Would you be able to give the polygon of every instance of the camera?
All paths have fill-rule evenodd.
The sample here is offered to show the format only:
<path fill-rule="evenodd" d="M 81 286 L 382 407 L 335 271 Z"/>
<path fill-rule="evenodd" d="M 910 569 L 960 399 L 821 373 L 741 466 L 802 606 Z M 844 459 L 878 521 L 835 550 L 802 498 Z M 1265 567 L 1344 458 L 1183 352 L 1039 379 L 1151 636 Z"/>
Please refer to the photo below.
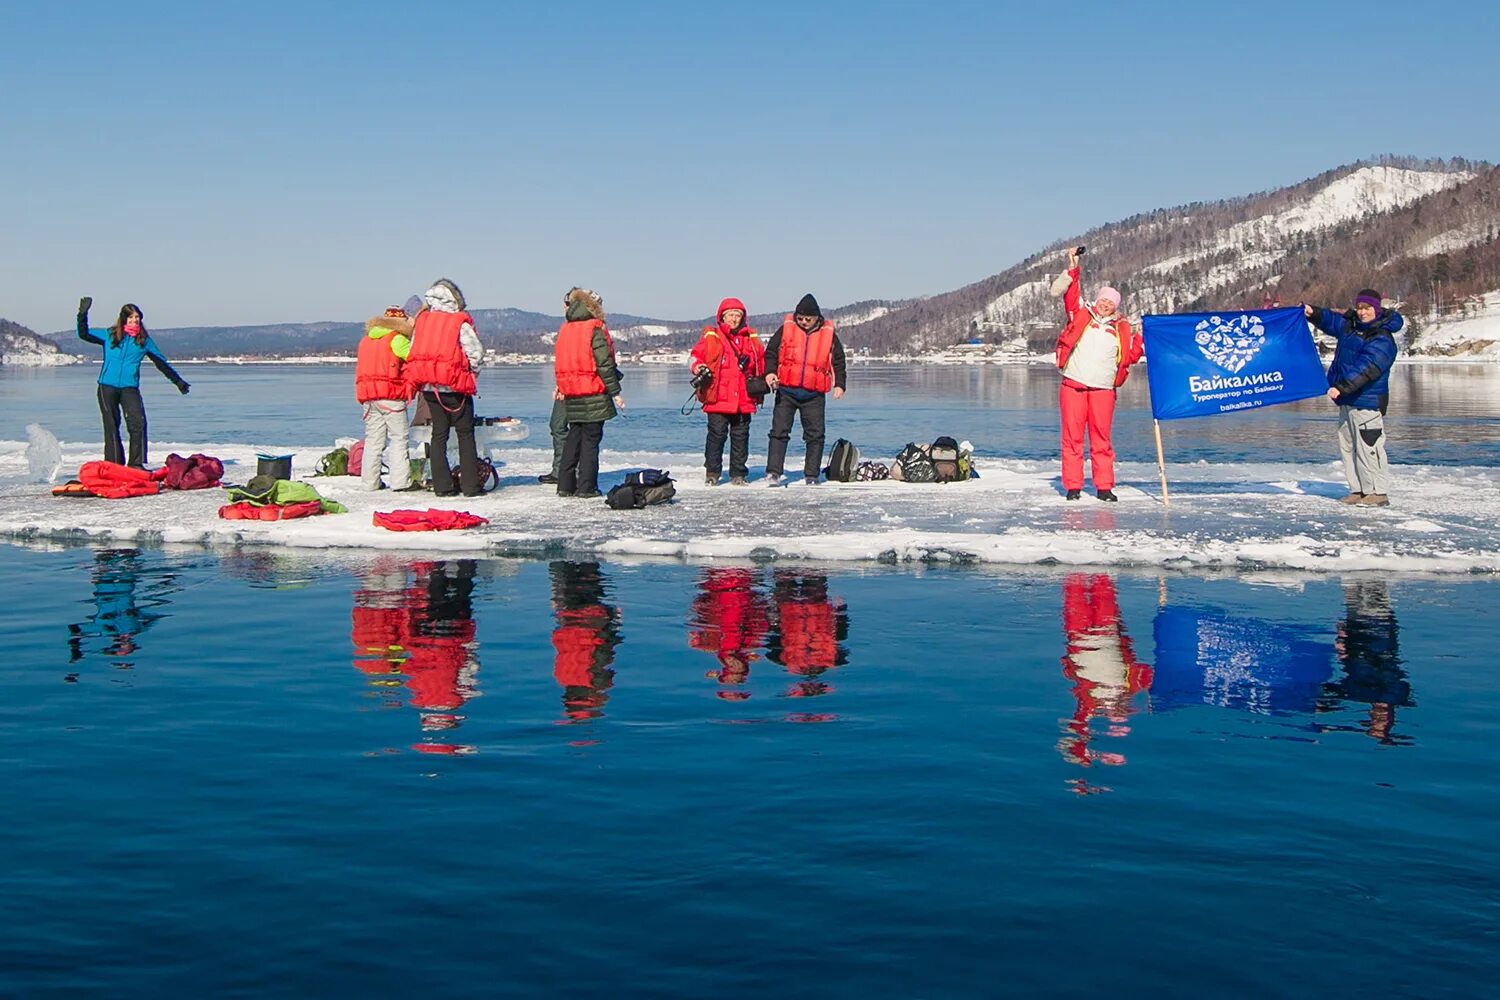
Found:
<path fill-rule="evenodd" d="M 1079 245 L 1073 249 L 1077 256 L 1082 256 L 1086 253 L 1087 249 L 1086 245 Z"/>
<path fill-rule="evenodd" d="M 713 382 L 713 375 L 710 369 L 704 368 L 695 372 L 690 383 L 691 387 L 695 390 L 700 391 L 706 388 Z"/>

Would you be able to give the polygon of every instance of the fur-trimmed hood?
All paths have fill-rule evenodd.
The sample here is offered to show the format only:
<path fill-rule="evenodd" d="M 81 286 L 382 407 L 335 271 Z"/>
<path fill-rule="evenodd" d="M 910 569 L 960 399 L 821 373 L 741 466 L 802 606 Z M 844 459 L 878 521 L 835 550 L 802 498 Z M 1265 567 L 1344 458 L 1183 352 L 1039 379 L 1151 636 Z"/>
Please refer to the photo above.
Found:
<path fill-rule="evenodd" d="M 386 330 L 392 333 L 410 337 L 413 332 L 413 321 L 405 317 L 395 317 L 383 315 L 366 320 L 365 331 L 368 336 L 377 328 Z"/>
<path fill-rule="evenodd" d="M 602 322 L 606 321 L 606 314 L 604 310 L 601 297 L 591 289 L 574 287 L 565 294 L 564 299 L 565 314 L 568 320 L 582 319 L 590 316 Z M 574 316 L 573 312 L 584 311 L 586 315 Z"/>
<path fill-rule="evenodd" d="M 438 280 L 425 292 L 423 297 L 428 307 L 441 312 L 461 312 L 466 310 L 466 300 L 456 284 L 448 279 L 444 278 Z"/>

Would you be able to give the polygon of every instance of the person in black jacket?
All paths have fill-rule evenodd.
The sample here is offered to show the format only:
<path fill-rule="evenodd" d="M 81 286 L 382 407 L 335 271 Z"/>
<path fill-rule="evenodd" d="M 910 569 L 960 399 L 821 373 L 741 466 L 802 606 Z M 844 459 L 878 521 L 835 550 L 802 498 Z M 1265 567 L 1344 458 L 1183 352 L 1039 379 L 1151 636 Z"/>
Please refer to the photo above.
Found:
<path fill-rule="evenodd" d="M 765 350 L 766 382 L 776 395 L 769 438 L 766 472 L 769 484 L 780 486 L 793 420 L 800 414 L 806 450 L 803 474 L 808 485 L 816 484 L 820 475 L 825 434 L 826 398 L 830 391 L 836 400 L 844 395 L 846 383 L 845 351 L 832 322 L 824 317 L 813 294 L 805 294 L 792 314 L 786 316 L 781 328 L 771 338 Z"/>

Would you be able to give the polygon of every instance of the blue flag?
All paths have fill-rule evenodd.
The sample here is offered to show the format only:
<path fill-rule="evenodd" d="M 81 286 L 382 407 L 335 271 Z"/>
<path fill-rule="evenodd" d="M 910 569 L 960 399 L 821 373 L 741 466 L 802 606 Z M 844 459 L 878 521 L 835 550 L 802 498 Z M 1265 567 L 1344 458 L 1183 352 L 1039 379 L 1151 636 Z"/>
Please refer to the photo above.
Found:
<path fill-rule="evenodd" d="M 1143 316 L 1143 333 L 1153 417 L 1160 420 L 1219 414 L 1321 396 L 1327 392 L 1328 382 L 1301 307 L 1264 310 Z"/>

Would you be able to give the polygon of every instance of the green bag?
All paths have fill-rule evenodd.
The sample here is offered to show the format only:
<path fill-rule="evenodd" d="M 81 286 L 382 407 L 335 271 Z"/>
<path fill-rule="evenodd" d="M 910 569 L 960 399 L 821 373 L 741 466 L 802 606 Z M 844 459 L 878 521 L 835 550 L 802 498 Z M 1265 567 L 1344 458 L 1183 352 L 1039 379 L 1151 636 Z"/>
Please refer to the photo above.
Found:
<path fill-rule="evenodd" d="M 315 474 L 319 476 L 344 476 L 348 474 L 348 447 L 338 447 L 327 453 L 318 461 Z"/>

